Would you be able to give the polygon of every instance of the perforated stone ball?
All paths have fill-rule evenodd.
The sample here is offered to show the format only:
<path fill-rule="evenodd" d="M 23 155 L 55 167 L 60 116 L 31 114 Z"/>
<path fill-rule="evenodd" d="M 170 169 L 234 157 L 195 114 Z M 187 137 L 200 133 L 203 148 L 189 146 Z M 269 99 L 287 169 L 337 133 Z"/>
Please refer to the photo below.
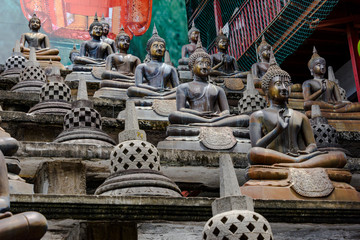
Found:
<path fill-rule="evenodd" d="M 46 78 L 45 72 L 40 67 L 32 66 L 28 66 L 21 72 L 20 77 L 20 81 L 31 80 L 37 80 L 45 82 Z"/>
<path fill-rule="evenodd" d="M 272 240 L 273 237 L 270 225 L 266 219 L 258 213 L 246 210 L 234 210 L 218 214 L 211 218 L 205 225 L 202 235 L 202 240 L 234 240 L 232 239 L 241 240 Z"/>
<path fill-rule="evenodd" d="M 54 100 L 60 100 L 68 102 L 70 102 L 71 98 L 71 90 L 66 84 L 58 82 L 49 82 L 51 83 L 44 84 L 41 89 L 40 97 L 41 101 Z"/>
<path fill-rule="evenodd" d="M 267 104 L 267 103 L 264 97 L 263 97 L 259 94 L 251 94 L 243 96 L 239 101 L 238 104 L 239 113 L 241 114 L 250 113 L 266 108 Z"/>
<path fill-rule="evenodd" d="M 16 56 L 16 55 L 8 58 L 5 63 L 6 70 L 14 68 L 18 68 L 22 69 L 25 68 L 26 58 L 22 56 Z"/>
<path fill-rule="evenodd" d="M 328 124 L 311 124 L 313 129 L 313 132 L 316 143 L 318 147 L 330 147 L 338 144 L 337 134 L 336 129 L 332 126 Z"/>
<path fill-rule="evenodd" d="M 121 143 L 114 148 L 110 155 L 111 165 L 110 169 L 112 174 L 119 171 L 131 170 L 136 169 L 136 170 L 143 169 L 151 170 L 160 171 L 160 158 L 159 153 L 156 147 L 152 144 L 148 142 L 140 140 L 129 140 Z"/>

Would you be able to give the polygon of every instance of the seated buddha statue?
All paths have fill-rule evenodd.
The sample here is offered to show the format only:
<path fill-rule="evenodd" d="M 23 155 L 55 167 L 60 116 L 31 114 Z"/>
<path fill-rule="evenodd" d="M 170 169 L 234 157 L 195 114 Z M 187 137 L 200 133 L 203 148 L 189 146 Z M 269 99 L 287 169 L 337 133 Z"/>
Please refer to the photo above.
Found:
<path fill-rule="evenodd" d="M 128 87 L 127 94 L 130 97 L 141 97 L 164 99 L 175 99 L 176 88 L 179 83 L 177 72 L 174 67 L 163 62 L 163 58 L 165 53 L 165 40 L 159 36 L 155 24 L 152 37 L 148 40 L 147 44 L 146 49 L 150 57 L 150 61 L 138 65 L 135 70 L 135 86 Z"/>
<path fill-rule="evenodd" d="M 181 53 L 181 59 L 178 60 L 179 65 L 183 65 L 187 67 L 188 67 L 188 63 L 190 55 L 195 51 L 197 42 L 200 35 L 200 33 L 199 29 L 196 28 L 194 22 L 192 22 L 192 26 L 188 33 L 189 44 L 182 46 Z"/>
<path fill-rule="evenodd" d="M 308 67 L 311 73 L 314 78 L 309 80 L 305 81 L 302 86 L 303 90 L 304 101 L 304 110 L 311 110 L 311 105 L 319 105 L 323 116 L 326 118 L 339 119 L 360 119 L 360 103 L 353 103 L 348 101 L 344 101 L 341 96 L 339 89 L 339 87 L 336 82 L 325 78 L 326 68 L 326 62 L 324 58 L 320 57 L 314 46 L 313 54 L 311 58 L 308 63 Z"/>
<path fill-rule="evenodd" d="M 308 118 L 300 112 L 287 108 L 287 102 L 290 93 L 291 79 L 289 74 L 278 67 L 272 52 L 271 54 L 270 67 L 262 78 L 262 87 L 268 98 L 270 104 L 269 108 L 257 111 L 251 115 L 249 126 L 251 143 L 252 147 L 248 154 L 249 161 L 253 165 L 271 165 L 279 167 L 306 168 L 324 167 L 325 168 L 342 168 L 346 163 L 346 156 L 343 152 L 339 151 L 324 152 L 318 151 L 310 123 Z"/>
<path fill-rule="evenodd" d="M 36 51 L 36 56 L 38 61 L 48 61 L 52 60 L 53 61 L 60 62 L 61 60 L 60 56 L 56 56 L 59 54 L 59 49 L 50 49 L 50 43 L 49 38 L 46 34 L 39 32 L 41 25 L 41 20 L 37 17 L 35 12 L 31 18 L 30 17 L 29 23 L 29 27 L 32 32 L 25 33 L 21 35 L 20 42 L 21 51 L 25 57 L 29 58 L 30 48 L 34 47 Z"/>
<path fill-rule="evenodd" d="M 103 29 L 103 33 L 101 39 L 103 42 L 108 43 L 111 47 L 113 52 L 115 53 L 117 52 L 116 45 L 115 41 L 112 39 L 108 37 L 110 27 L 109 23 L 106 22 L 104 15 L 102 15 L 101 22 Z"/>
<path fill-rule="evenodd" d="M 103 28 L 102 24 L 98 20 L 96 13 L 93 23 L 89 26 L 89 33 L 91 37 L 91 40 L 83 42 L 80 47 L 80 56 L 74 57 L 74 63 L 80 65 L 88 65 L 93 66 L 100 65 L 104 65 L 106 57 L 113 53 L 111 46 L 107 43 L 100 41 L 103 33 Z"/>
<path fill-rule="evenodd" d="M 189 58 L 189 67 L 194 74 L 193 81 L 181 84 L 177 87 L 176 94 L 176 103 L 177 111 L 173 112 L 169 115 L 169 122 L 172 124 L 189 124 L 198 126 L 221 127 L 225 126 L 232 127 L 244 127 L 248 126 L 249 116 L 245 115 L 231 116 L 229 111 L 229 107 L 224 90 L 219 87 L 209 83 L 209 74 L 211 70 L 211 57 L 203 50 L 200 39 L 198 41 L 197 48 L 193 54 Z"/>
<path fill-rule="evenodd" d="M 259 62 L 253 64 L 251 68 L 251 72 L 253 76 L 255 87 L 261 87 L 261 79 L 264 75 L 268 69 L 270 65 L 269 65 L 271 46 L 266 41 L 264 36 L 262 37 L 262 41 L 260 44 L 257 49 L 257 53 L 259 58 Z"/>
<path fill-rule="evenodd" d="M 216 39 L 216 44 L 218 51 L 217 53 L 211 55 L 212 65 L 212 69 L 210 73 L 211 76 L 221 76 L 242 77 L 246 77 L 247 73 L 240 72 L 238 68 L 237 62 L 235 58 L 227 53 L 228 52 L 229 40 L 227 36 L 220 30 L 219 34 Z"/>

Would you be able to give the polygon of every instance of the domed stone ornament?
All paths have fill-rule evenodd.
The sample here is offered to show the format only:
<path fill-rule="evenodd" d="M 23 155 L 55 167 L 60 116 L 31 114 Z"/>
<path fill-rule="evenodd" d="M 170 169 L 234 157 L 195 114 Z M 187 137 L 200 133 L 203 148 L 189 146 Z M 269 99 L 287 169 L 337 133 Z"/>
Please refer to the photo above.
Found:
<path fill-rule="evenodd" d="M 6 60 L 5 65 L 5 71 L 0 75 L 1 77 L 10 76 L 15 76 L 19 77 L 20 74 L 23 70 L 25 68 L 26 58 L 23 56 L 22 55 L 20 51 L 20 43 L 17 39 L 15 46 L 13 54 Z"/>
<path fill-rule="evenodd" d="M 263 109 L 267 106 L 267 103 L 264 97 L 260 95 L 258 91 L 256 90 L 254 86 L 252 74 L 248 74 L 247 77 L 247 87 L 243 94 L 243 97 L 239 100 L 238 105 L 239 113 L 242 114 L 250 114 L 258 110 Z"/>
<path fill-rule="evenodd" d="M 156 147 L 150 143 L 142 140 L 130 140 L 121 143 L 115 147 L 110 156 L 111 167 L 110 168 L 111 174 L 99 188 L 95 192 L 96 195 L 136 196 L 162 196 L 181 197 L 180 190 L 175 183 L 160 172 L 160 159 L 158 151 Z"/>
<path fill-rule="evenodd" d="M 65 115 L 64 120 L 64 130 L 53 142 L 64 143 L 87 144 L 97 144 L 107 146 L 115 145 L 115 141 L 111 138 L 106 133 L 102 131 L 101 115 L 93 108 L 93 104 L 88 98 L 85 79 L 79 79 L 79 86 L 77 100 L 72 103 L 72 109 Z"/>
<path fill-rule="evenodd" d="M 46 114 L 65 115 L 72 108 L 70 103 L 71 99 L 71 89 L 64 83 L 59 71 L 58 67 L 52 67 L 47 71 L 49 71 L 48 78 L 48 82 L 44 84 L 41 88 L 40 97 L 40 102 L 30 109 L 29 112 L 31 114 Z"/>
<path fill-rule="evenodd" d="M 20 75 L 19 83 L 12 87 L 11 91 L 16 92 L 25 92 L 40 93 L 41 87 L 45 84 L 46 76 L 44 70 L 42 70 L 39 63 L 37 62 L 34 48 L 31 48 L 30 53 L 29 61 L 26 64 L 26 66 Z"/>
<path fill-rule="evenodd" d="M 205 225 L 202 235 L 202 240 L 230 240 L 234 239 L 245 240 L 272 240 L 273 237 L 270 225 L 266 219 L 258 213 L 246 210 L 233 210 L 227 212 L 221 213 L 216 215 L 210 219 L 208 221 Z"/>

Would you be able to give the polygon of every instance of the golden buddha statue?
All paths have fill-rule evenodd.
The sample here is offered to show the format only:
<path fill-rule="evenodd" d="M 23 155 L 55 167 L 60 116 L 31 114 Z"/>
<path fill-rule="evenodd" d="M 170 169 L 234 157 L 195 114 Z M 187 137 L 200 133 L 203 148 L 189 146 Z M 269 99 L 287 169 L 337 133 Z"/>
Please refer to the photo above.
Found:
<path fill-rule="evenodd" d="M 289 74 L 278 67 L 272 52 L 271 54 L 270 67 L 262 78 L 262 87 L 268 99 L 270 104 L 269 108 L 257 111 L 250 116 L 250 135 L 252 147 L 248 155 L 249 160 L 252 165 L 271 165 L 281 167 L 306 168 L 322 167 L 329 168 L 342 168 L 346 163 L 346 156 L 343 152 L 337 151 L 325 152 L 317 151 L 317 148 L 311 126 L 308 118 L 300 112 L 287 108 L 287 101 L 289 97 L 291 89 L 291 79 Z"/>
<path fill-rule="evenodd" d="M 333 81 L 325 78 L 326 68 L 326 62 L 324 58 L 320 57 L 316 50 L 316 48 L 314 47 L 312 56 L 308 63 L 308 67 L 311 73 L 314 78 L 309 80 L 305 81 L 302 86 L 303 90 L 304 101 L 304 108 L 306 111 L 311 110 L 311 105 L 319 105 L 323 116 L 326 118 L 335 119 L 360 119 L 360 103 L 353 103 L 348 101 L 344 101 L 341 96 L 338 85 Z"/>
<path fill-rule="evenodd" d="M 152 37 L 148 40 L 146 48 L 147 52 L 150 57 L 150 61 L 138 65 L 135 70 L 135 86 L 128 87 L 127 94 L 130 97 L 143 97 L 165 99 L 175 99 L 176 88 L 179 83 L 177 72 L 174 67 L 163 62 L 163 58 L 165 53 L 165 40 L 159 36 L 155 24 Z"/>
<path fill-rule="evenodd" d="M 21 51 L 26 58 L 29 58 L 30 48 L 34 47 L 36 51 L 36 59 L 40 62 L 41 66 L 45 67 L 50 60 L 54 62 L 61 62 L 61 57 L 56 55 L 60 54 L 59 53 L 59 49 L 50 49 L 50 43 L 49 38 L 46 34 L 39 32 L 41 25 L 41 20 L 37 17 L 35 12 L 32 17 L 29 21 L 29 27 L 32 32 L 25 33 L 21 35 L 20 42 Z M 62 68 L 64 68 L 63 64 L 58 63 L 57 65 Z"/>
<path fill-rule="evenodd" d="M 95 16 L 93 23 L 89 27 L 89 33 L 92 39 L 88 41 L 83 42 L 80 47 L 80 56 L 74 57 L 74 64 L 81 65 L 91 65 L 89 66 L 98 65 L 104 65 L 106 57 L 113 53 L 111 46 L 108 43 L 100 41 L 103 34 L 103 26 L 98 20 L 97 13 Z"/>
<path fill-rule="evenodd" d="M 211 57 L 203 50 L 200 39 L 198 41 L 197 48 L 193 54 L 189 58 L 189 67 L 194 75 L 193 81 L 179 85 L 176 91 L 176 101 L 177 111 L 173 112 L 169 115 L 169 121 L 173 124 L 188 124 L 204 126 L 219 127 L 225 126 L 234 127 L 241 127 L 248 126 L 249 117 L 247 115 L 231 116 L 229 111 L 229 107 L 224 90 L 219 87 L 209 83 L 209 74 L 211 70 Z M 186 106 L 188 102 L 189 107 Z"/>

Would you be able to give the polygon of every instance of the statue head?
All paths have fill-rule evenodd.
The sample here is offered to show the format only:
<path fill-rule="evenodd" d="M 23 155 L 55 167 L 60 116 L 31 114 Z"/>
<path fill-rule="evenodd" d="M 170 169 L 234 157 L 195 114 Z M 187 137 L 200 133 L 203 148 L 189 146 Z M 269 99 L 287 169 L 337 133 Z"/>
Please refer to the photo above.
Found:
<path fill-rule="evenodd" d="M 195 42 L 195 44 L 198 40 L 200 32 L 199 29 L 196 28 L 193 20 L 192 25 L 192 26 L 188 32 L 188 36 L 189 42 Z"/>
<path fill-rule="evenodd" d="M 104 16 L 104 15 L 103 13 L 101 19 L 100 23 L 102 24 L 103 30 L 103 35 L 106 36 L 108 35 L 110 28 L 110 26 L 108 22 L 106 22 L 106 20 Z"/>
<path fill-rule="evenodd" d="M 311 58 L 308 63 L 308 67 L 311 73 L 311 75 L 318 74 L 316 75 L 321 75 L 323 76 L 326 72 L 326 61 L 324 58 L 320 57 L 314 45 L 313 50 L 313 54 Z"/>
<path fill-rule="evenodd" d="M 95 13 L 94 21 L 93 22 L 89 27 L 89 33 L 91 36 L 100 37 L 101 37 L 103 33 L 103 29 L 102 25 L 98 20 L 97 13 Z"/>
<path fill-rule="evenodd" d="M 211 66 L 212 65 L 211 58 L 209 54 L 205 52 L 202 46 L 200 36 L 197 43 L 196 49 L 193 54 L 189 57 L 189 62 L 188 64 L 191 71 L 196 75 L 202 77 L 208 76 L 210 72 Z"/>
<path fill-rule="evenodd" d="M 164 56 L 165 52 L 166 46 L 165 40 L 159 36 L 156 27 L 154 23 L 153 33 L 152 37 L 148 40 L 146 48 L 147 51 L 150 56 L 161 57 L 159 56 Z"/>
<path fill-rule="evenodd" d="M 115 39 L 115 42 L 118 49 L 122 49 L 127 51 L 129 49 L 130 43 L 130 36 L 124 31 L 124 27 L 122 25 L 120 31 L 117 35 Z"/>
<path fill-rule="evenodd" d="M 69 54 L 69 58 L 72 63 L 74 62 L 75 57 L 80 56 L 80 53 L 77 49 L 75 44 L 74 43 L 73 48 L 70 52 Z"/>
<path fill-rule="evenodd" d="M 283 70 L 277 65 L 276 60 L 272 51 L 270 53 L 270 67 L 262 78 L 262 88 L 268 98 L 268 99 L 275 100 L 279 102 L 285 102 L 287 101 L 290 94 L 291 81 L 291 77 L 290 76 L 287 72 Z"/>
<path fill-rule="evenodd" d="M 260 44 L 257 49 L 257 53 L 261 61 L 266 60 L 268 61 L 270 58 L 271 45 L 266 42 L 264 35 L 262 36 L 262 40 Z"/>
<path fill-rule="evenodd" d="M 30 18 L 29 23 L 28 25 L 31 30 L 39 30 L 41 27 L 41 20 L 37 17 L 38 16 L 34 13 L 32 17 Z"/>
<path fill-rule="evenodd" d="M 219 33 L 216 39 L 216 44 L 218 49 L 221 50 L 226 51 L 228 47 L 229 43 L 229 41 L 228 37 L 224 34 L 223 33 L 221 28 L 219 32 Z"/>

